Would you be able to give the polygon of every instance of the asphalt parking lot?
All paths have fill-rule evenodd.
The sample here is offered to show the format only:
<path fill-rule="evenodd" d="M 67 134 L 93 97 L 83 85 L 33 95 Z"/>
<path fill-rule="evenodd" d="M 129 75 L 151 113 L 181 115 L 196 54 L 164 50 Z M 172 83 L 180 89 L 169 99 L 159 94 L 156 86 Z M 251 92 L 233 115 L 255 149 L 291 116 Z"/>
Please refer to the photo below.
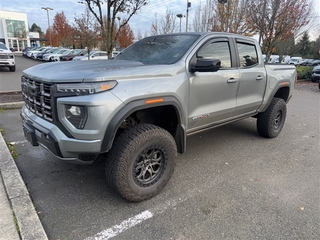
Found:
<path fill-rule="evenodd" d="M 161 193 L 149 200 L 139 203 L 129 203 L 118 196 L 106 185 L 103 162 L 91 166 L 73 165 L 61 162 L 39 147 L 33 147 L 24 140 L 18 109 L 1 111 L 0 125 L 5 131 L 6 141 L 12 142 L 18 155 L 15 161 L 26 184 L 41 221 L 49 239 L 186 239 L 319 239 L 320 211 L 320 94 L 317 84 L 307 83 L 297 84 L 293 97 L 288 105 L 287 121 L 281 134 L 276 139 L 266 139 L 258 136 L 255 126 L 256 119 L 247 119 L 189 137 L 187 141 L 187 153 L 178 156 L 176 169 L 169 183 Z"/>

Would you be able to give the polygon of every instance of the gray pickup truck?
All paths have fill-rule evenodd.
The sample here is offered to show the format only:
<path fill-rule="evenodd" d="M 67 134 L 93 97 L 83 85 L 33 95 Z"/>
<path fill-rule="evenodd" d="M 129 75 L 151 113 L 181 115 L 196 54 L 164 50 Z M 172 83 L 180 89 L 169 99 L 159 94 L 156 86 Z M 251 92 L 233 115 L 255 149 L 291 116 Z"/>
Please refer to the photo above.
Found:
<path fill-rule="evenodd" d="M 186 139 L 188 135 L 235 121 L 250 117 L 256 117 L 258 133 L 263 137 L 272 138 L 277 136 L 282 129 L 286 116 L 286 104 L 291 97 L 296 77 L 295 67 L 291 65 L 265 65 L 258 42 L 251 38 L 233 34 L 213 33 L 182 33 L 147 37 L 130 46 L 113 59 L 107 60 L 61 62 L 41 64 L 25 70 L 21 79 L 22 92 L 25 104 L 21 111 L 25 136 L 34 147 L 40 145 L 62 160 L 87 164 L 92 163 L 97 159 L 104 159 L 107 181 L 121 196 L 130 201 L 139 201 L 150 198 L 159 192 L 169 180 L 174 170 L 177 153 L 186 152 Z"/>

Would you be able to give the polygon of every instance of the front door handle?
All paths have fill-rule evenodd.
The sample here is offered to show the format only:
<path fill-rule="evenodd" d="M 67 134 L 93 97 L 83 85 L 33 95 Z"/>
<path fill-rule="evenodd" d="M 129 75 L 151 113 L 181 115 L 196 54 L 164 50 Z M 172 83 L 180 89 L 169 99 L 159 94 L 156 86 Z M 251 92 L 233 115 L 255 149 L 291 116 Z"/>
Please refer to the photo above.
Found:
<path fill-rule="evenodd" d="M 263 80 L 263 76 L 258 75 L 256 78 L 256 80 Z"/>
<path fill-rule="evenodd" d="M 234 83 L 238 81 L 239 80 L 235 78 L 231 78 L 226 81 L 229 83 Z"/>

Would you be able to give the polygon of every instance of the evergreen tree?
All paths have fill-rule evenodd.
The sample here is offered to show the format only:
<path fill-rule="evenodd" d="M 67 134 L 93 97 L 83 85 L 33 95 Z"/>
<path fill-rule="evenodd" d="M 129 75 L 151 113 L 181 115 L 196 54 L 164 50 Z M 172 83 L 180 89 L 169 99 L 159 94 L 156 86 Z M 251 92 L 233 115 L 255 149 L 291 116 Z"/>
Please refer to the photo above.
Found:
<path fill-rule="evenodd" d="M 40 36 L 43 36 L 44 33 L 42 32 L 41 27 L 40 28 L 37 24 L 33 23 L 30 29 L 30 32 L 38 32 Z"/>
<path fill-rule="evenodd" d="M 305 32 L 297 44 L 299 54 L 304 57 L 309 55 L 311 52 L 311 44 L 309 36 L 307 32 Z"/>

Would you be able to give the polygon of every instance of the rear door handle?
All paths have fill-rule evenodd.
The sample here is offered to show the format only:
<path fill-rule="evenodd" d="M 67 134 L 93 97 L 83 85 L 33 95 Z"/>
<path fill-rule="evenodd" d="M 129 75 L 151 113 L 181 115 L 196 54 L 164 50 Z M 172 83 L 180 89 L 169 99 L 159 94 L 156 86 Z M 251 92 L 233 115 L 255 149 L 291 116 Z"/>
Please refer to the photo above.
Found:
<path fill-rule="evenodd" d="M 260 76 L 260 75 L 256 77 L 256 80 L 263 80 L 263 76 Z"/>
<path fill-rule="evenodd" d="M 238 81 L 239 80 L 235 78 L 231 78 L 226 81 L 229 83 L 234 83 Z"/>

